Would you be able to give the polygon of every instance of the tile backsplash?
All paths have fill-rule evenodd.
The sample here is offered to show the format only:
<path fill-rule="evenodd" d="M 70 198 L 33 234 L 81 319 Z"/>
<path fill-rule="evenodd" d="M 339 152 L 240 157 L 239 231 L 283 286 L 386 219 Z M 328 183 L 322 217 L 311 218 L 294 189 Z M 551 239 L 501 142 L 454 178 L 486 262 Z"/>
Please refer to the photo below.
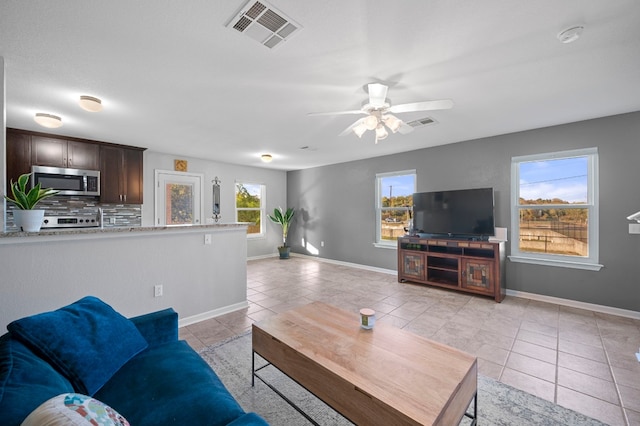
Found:
<path fill-rule="evenodd" d="M 77 215 L 91 217 L 95 217 L 98 212 L 98 208 L 102 208 L 104 221 L 103 227 L 137 227 L 141 226 L 142 206 L 137 204 L 101 204 L 98 197 L 89 197 L 63 196 L 60 195 L 48 198 L 39 202 L 36 208 L 45 209 L 48 216 L 56 216 Z M 12 212 L 15 207 L 14 204 L 7 202 L 7 211 L 6 230 L 9 232 L 18 230 L 13 221 L 13 216 Z"/>

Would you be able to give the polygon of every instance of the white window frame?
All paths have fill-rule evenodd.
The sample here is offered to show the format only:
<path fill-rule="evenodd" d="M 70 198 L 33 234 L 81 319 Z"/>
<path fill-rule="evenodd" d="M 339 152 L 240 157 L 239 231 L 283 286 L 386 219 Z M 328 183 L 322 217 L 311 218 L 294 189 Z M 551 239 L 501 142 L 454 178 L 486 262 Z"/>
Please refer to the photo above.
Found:
<path fill-rule="evenodd" d="M 513 157 L 511 163 L 511 218 L 512 236 L 510 261 L 517 262 L 598 271 L 604 266 L 599 263 L 599 201 L 598 190 L 599 186 L 598 167 L 598 156 L 597 147 L 574 150 Z M 531 205 L 519 205 L 520 184 L 519 165 L 525 162 L 564 159 L 562 158 L 587 157 L 588 163 L 588 175 L 587 182 L 588 198 L 586 204 L 575 205 L 575 208 L 588 208 L 588 234 L 589 254 L 585 257 L 544 253 L 521 252 L 519 247 L 520 223 L 520 209 L 531 208 Z M 563 204 L 551 207 L 566 208 L 572 208 L 572 206 Z"/>
<path fill-rule="evenodd" d="M 260 211 L 260 233 L 247 233 L 247 239 L 266 238 L 266 233 L 265 220 L 268 219 L 266 215 L 266 185 L 259 183 L 247 181 L 242 181 L 236 180 L 234 187 L 234 198 L 235 220 L 238 221 L 238 211 Z M 245 185 L 260 185 L 260 208 L 238 208 L 236 201 L 236 192 L 238 184 Z"/>
<path fill-rule="evenodd" d="M 383 191 L 381 185 L 383 178 L 406 175 L 414 175 L 414 184 L 413 193 L 416 193 L 417 183 L 417 174 L 415 169 L 410 170 L 406 170 L 393 172 L 379 173 L 376 174 L 375 185 L 375 205 L 376 217 L 375 221 L 376 225 L 376 238 L 374 246 L 380 248 L 393 249 L 397 249 L 397 241 L 393 240 L 384 240 L 381 238 L 382 232 L 382 213 L 386 210 L 401 210 L 403 209 L 395 207 L 393 208 L 386 208 L 382 207 L 382 195 Z M 404 210 L 409 212 L 410 208 L 404 208 Z"/>

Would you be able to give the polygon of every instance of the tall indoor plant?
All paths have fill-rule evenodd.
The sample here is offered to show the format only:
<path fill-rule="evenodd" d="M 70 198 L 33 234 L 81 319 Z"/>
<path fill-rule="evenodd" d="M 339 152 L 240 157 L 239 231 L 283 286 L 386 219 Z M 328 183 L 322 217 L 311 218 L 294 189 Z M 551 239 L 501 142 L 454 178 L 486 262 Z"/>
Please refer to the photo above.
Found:
<path fill-rule="evenodd" d="M 5 195 L 5 199 L 15 204 L 17 208 L 13 210 L 14 223 L 19 229 L 29 232 L 36 232 L 40 230 L 45 212 L 44 210 L 37 210 L 33 208 L 42 200 L 58 193 L 59 191 L 51 189 L 42 189 L 40 183 L 28 190 L 27 186 L 31 173 L 20 175 L 16 182 L 11 181 L 10 188 L 12 197 Z"/>
<path fill-rule="evenodd" d="M 293 218 L 294 214 L 294 208 L 287 208 L 286 212 L 283 212 L 282 208 L 278 206 L 274 211 L 273 215 L 268 216 L 271 221 L 278 224 L 282 225 L 282 233 L 283 245 L 278 247 L 278 250 L 280 255 L 280 259 L 288 259 L 290 252 L 290 247 L 286 245 L 286 240 L 289 228 Z"/>

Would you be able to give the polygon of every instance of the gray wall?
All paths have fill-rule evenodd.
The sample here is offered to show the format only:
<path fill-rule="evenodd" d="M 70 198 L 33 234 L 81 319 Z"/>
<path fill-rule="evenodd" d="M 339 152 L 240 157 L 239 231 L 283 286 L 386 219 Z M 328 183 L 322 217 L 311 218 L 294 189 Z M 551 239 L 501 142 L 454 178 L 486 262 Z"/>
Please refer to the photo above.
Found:
<path fill-rule="evenodd" d="M 279 206 L 284 206 L 286 202 L 286 172 L 262 168 L 235 165 L 207 160 L 167 154 L 150 151 L 144 151 L 144 186 L 143 215 L 142 222 L 143 226 L 153 226 L 155 204 L 154 195 L 154 176 L 155 170 L 174 170 L 174 159 L 188 159 L 188 172 L 204 174 L 204 218 L 212 218 L 212 180 L 217 176 L 221 181 L 221 210 L 222 218 L 218 223 L 231 223 L 235 221 L 235 182 L 242 182 L 262 184 L 266 185 L 266 205 L 267 213 Z M 261 238 L 247 238 L 247 257 L 258 257 L 277 254 L 277 248 L 281 240 L 281 229 L 266 219 L 266 236 Z"/>
<path fill-rule="evenodd" d="M 510 240 L 510 161 L 513 156 L 595 147 L 599 150 L 600 190 L 600 262 L 605 267 L 599 272 L 507 262 L 507 288 L 515 290 L 636 311 L 640 311 L 640 297 L 636 267 L 640 254 L 640 235 L 629 235 L 626 216 L 640 209 L 640 123 L 640 112 L 636 112 L 547 128 L 469 141 L 394 155 L 304 170 L 289 172 L 287 176 L 288 206 L 298 209 L 298 217 L 290 233 L 289 241 L 295 252 L 310 253 L 302 244 L 302 240 L 318 249 L 320 257 L 393 270 L 397 269 L 397 250 L 375 248 L 375 173 L 417 169 L 417 192 L 484 187 L 495 188 L 496 226 L 508 228 Z M 423 129 L 424 137 L 428 139 L 428 129 Z M 390 138 L 382 143 L 394 143 Z"/>
<path fill-rule="evenodd" d="M 6 147 L 6 113 L 5 111 L 6 95 L 5 72 L 4 59 L 1 55 L 0 58 L 0 131 L 0 188 L 5 188 L 6 188 L 6 161 L 5 157 Z M 3 197 L 0 203 L 0 231 L 4 231 L 5 227 L 5 216 L 6 202 Z M 0 193 L 4 194 L 6 192 L 2 189 Z"/>

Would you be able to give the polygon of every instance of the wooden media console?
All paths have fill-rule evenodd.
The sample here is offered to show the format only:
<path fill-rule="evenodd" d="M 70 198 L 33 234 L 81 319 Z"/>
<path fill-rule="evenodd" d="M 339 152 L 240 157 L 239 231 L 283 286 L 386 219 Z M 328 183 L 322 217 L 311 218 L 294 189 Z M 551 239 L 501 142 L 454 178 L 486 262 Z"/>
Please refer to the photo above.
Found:
<path fill-rule="evenodd" d="M 506 290 L 504 267 L 505 253 L 505 242 L 472 241 L 436 238 L 402 237 L 398 239 L 398 281 L 403 283 L 407 281 L 441 287 L 471 293 L 489 296 L 500 302 L 504 299 Z"/>

